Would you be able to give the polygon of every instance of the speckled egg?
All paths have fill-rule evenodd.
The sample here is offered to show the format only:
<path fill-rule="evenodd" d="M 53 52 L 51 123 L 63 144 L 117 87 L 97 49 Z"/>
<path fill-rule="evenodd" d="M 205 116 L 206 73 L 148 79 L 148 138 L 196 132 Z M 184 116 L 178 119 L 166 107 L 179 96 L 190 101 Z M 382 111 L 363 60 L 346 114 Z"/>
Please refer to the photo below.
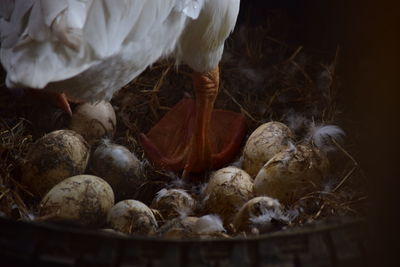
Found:
<path fill-rule="evenodd" d="M 70 123 L 69 128 L 77 132 L 83 136 L 89 144 L 93 144 L 101 138 L 106 137 L 111 138 L 114 136 L 116 129 L 116 117 L 115 112 L 111 104 L 107 102 L 102 101 L 95 103 L 85 103 L 81 104 L 77 107 L 73 113 Z"/>
<path fill-rule="evenodd" d="M 288 147 L 290 142 L 293 138 L 293 134 L 288 126 L 282 123 L 273 121 L 261 125 L 251 134 L 246 143 L 243 152 L 243 169 L 252 176 L 255 176 L 265 163 L 271 159 L 274 155 Z"/>
<path fill-rule="evenodd" d="M 244 171 L 235 167 L 226 167 L 215 172 L 211 177 L 204 192 L 204 208 L 207 213 L 219 215 L 225 223 L 230 223 L 232 218 L 234 215 L 246 201 L 252 197 L 253 189 L 253 185 L 251 177 Z"/>
<path fill-rule="evenodd" d="M 139 201 L 135 200 L 124 200 L 117 203 L 109 212 L 107 218 L 108 225 L 113 229 L 127 234 L 147 235 L 155 233 L 157 229 L 158 225 L 155 217 L 153 213 L 149 207 L 143 203 Z"/>
<path fill-rule="evenodd" d="M 40 204 L 40 216 L 57 220 L 68 220 L 77 221 L 85 225 L 102 225 L 105 221 L 106 216 L 108 212 L 114 204 L 114 194 L 109 184 L 100 178 L 92 175 L 79 175 L 65 179 L 50 190 L 42 200 Z"/>
<path fill-rule="evenodd" d="M 289 204 L 303 196 L 309 192 L 321 189 L 323 178 L 327 172 L 329 167 L 329 162 L 325 155 L 321 153 L 316 149 L 309 146 L 299 145 L 298 146 L 288 149 L 277 154 L 264 165 L 257 175 L 254 182 L 254 191 L 257 196 L 266 195 L 277 199 L 284 204 Z"/>
<path fill-rule="evenodd" d="M 193 212 L 196 206 L 196 201 L 185 191 L 181 189 L 161 189 L 157 194 L 152 203 L 151 208 L 156 209 L 162 214 L 165 220 L 169 220 L 175 217 L 181 216 L 185 216 L 193 214 Z"/>
<path fill-rule="evenodd" d="M 240 231 L 251 232 L 253 223 L 251 219 L 259 218 L 262 216 L 264 216 L 265 223 L 269 223 L 275 217 L 282 217 L 282 208 L 278 200 L 268 197 L 264 196 L 260 197 L 256 197 L 246 202 L 235 216 L 233 222 L 234 228 L 235 226 L 236 231 Z"/>
<path fill-rule="evenodd" d="M 134 197 L 138 189 L 145 181 L 145 177 L 142 173 L 142 169 L 141 164 L 137 157 L 125 147 L 110 142 L 105 139 L 94 151 L 91 156 L 89 165 L 91 173 L 100 177 L 107 181 L 112 187 L 118 199 Z"/>
<path fill-rule="evenodd" d="M 27 186 L 28 190 L 39 196 L 43 196 L 54 186 L 66 178 L 76 175 L 82 174 L 86 168 L 89 156 L 89 146 L 82 136 L 71 130 L 57 130 L 46 135 L 36 141 L 30 149 L 26 157 L 26 162 L 22 167 L 22 184 Z"/>

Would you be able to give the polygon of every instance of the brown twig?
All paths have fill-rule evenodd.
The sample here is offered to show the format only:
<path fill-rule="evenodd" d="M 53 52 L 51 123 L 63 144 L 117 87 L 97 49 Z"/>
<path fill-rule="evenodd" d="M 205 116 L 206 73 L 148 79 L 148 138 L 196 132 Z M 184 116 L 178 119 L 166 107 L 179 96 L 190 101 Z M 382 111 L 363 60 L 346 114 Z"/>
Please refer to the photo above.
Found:
<path fill-rule="evenodd" d="M 10 190 L 8 187 L 5 191 L 4 190 L 0 196 L 0 200 L 11 191 Z"/>
<path fill-rule="evenodd" d="M 232 101 L 237 105 L 238 105 L 242 113 L 244 114 L 253 121 L 255 122 L 259 122 L 241 105 L 225 88 L 222 88 L 222 91 L 231 98 Z"/>
<path fill-rule="evenodd" d="M 355 165 L 341 180 L 337 186 L 332 190 L 332 192 L 336 192 L 352 175 L 357 168 Z"/>
<path fill-rule="evenodd" d="M 285 65 L 287 63 L 293 62 L 296 57 L 301 51 L 303 47 L 301 46 L 299 46 L 292 54 L 289 58 L 284 61 Z"/>

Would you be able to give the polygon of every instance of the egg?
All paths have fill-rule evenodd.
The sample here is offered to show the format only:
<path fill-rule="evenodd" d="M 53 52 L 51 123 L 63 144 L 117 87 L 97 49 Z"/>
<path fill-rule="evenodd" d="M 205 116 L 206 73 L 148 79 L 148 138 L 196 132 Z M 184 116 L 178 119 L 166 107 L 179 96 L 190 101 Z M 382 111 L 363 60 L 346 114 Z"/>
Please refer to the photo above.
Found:
<path fill-rule="evenodd" d="M 85 225 L 93 225 L 98 226 L 104 223 L 107 214 L 114 204 L 114 194 L 109 184 L 102 179 L 98 177 L 90 175 L 78 175 L 66 179 L 55 186 L 45 195 L 40 204 L 40 216 L 58 220 L 68 220 L 77 221 Z"/>
<path fill-rule="evenodd" d="M 271 159 L 275 154 L 287 148 L 289 144 L 293 137 L 293 134 L 289 127 L 282 123 L 273 121 L 263 124 L 256 129 L 249 137 L 245 145 L 243 152 L 243 169 L 252 176 L 255 176 L 265 163 Z"/>
<path fill-rule="evenodd" d="M 22 184 L 28 187 L 28 190 L 37 195 L 42 197 L 54 186 L 63 180 L 69 177 L 81 174 L 85 171 L 89 156 L 89 146 L 82 136 L 71 130 L 58 130 L 50 133 L 37 140 L 30 149 L 26 157 L 26 162 L 22 167 Z"/>
<path fill-rule="evenodd" d="M 193 226 L 193 231 L 195 232 L 196 236 L 202 239 L 212 238 L 225 237 L 230 237 L 225 233 L 226 231 L 223 225 L 223 221 L 221 219 L 218 215 L 210 214 L 198 218 Z"/>
<path fill-rule="evenodd" d="M 194 199 L 185 191 L 181 189 L 161 189 L 157 194 L 152 203 L 151 208 L 156 209 L 163 215 L 164 219 L 169 220 L 175 217 L 186 215 L 191 215 L 196 207 L 196 203 Z"/>
<path fill-rule="evenodd" d="M 101 138 L 106 137 L 111 138 L 114 136 L 116 129 L 116 117 L 115 112 L 111 104 L 104 101 L 94 103 L 84 103 L 79 105 L 75 110 L 71 118 L 69 128 L 77 132 L 83 136 L 89 144 L 93 144 Z"/>
<path fill-rule="evenodd" d="M 304 195 L 309 192 L 320 189 L 323 179 L 329 168 L 329 162 L 325 155 L 321 153 L 315 148 L 304 145 L 298 145 L 298 146 L 288 149 L 277 154 L 264 165 L 257 175 L 254 182 L 254 191 L 257 196 L 266 195 L 277 199 L 284 204 L 290 204 Z"/>
<path fill-rule="evenodd" d="M 102 228 L 104 229 L 100 229 L 100 233 L 105 234 L 109 236 L 112 236 L 127 237 L 128 235 L 124 233 L 120 232 L 110 228 Z"/>
<path fill-rule="evenodd" d="M 251 177 L 244 171 L 236 167 L 227 167 L 217 171 L 211 176 L 210 180 L 205 189 L 204 193 L 205 197 L 203 201 L 205 210 L 207 213 L 219 215 L 225 223 L 229 223 L 234 215 L 247 200 L 251 198 L 253 191 L 253 185 Z"/>
<path fill-rule="evenodd" d="M 250 200 L 242 206 L 238 213 L 234 216 L 233 225 L 238 232 L 242 231 L 251 232 L 253 227 L 252 219 L 261 218 L 259 217 L 264 216 L 264 224 L 269 223 L 273 219 L 280 219 L 282 216 L 282 208 L 279 202 L 275 199 L 265 196 L 260 197 L 256 197 Z"/>
<path fill-rule="evenodd" d="M 145 181 L 145 177 L 142 172 L 141 164 L 137 157 L 125 147 L 112 143 L 105 139 L 95 150 L 92 154 L 90 159 L 89 168 L 93 174 L 103 178 L 105 180 L 111 185 L 116 195 L 116 199 L 120 199 L 130 197 L 134 197 L 138 189 Z"/>
<path fill-rule="evenodd" d="M 182 239 L 185 238 L 194 238 L 196 235 L 194 231 L 194 227 L 196 223 L 199 218 L 197 217 L 179 217 L 171 220 L 167 222 L 158 230 L 158 234 L 166 238 Z"/>
<path fill-rule="evenodd" d="M 182 217 L 173 219 L 167 222 L 159 229 L 158 234 L 166 238 L 179 239 L 195 239 L 220 238 L 224 238 L 229 237 L 226 233 L 223 223 L 220 217 L 212 214 L 208 214 L 201 217 Z"/>
<path fill-rule="evenodd" d="M 146 235 L 155 233 L 157 229 L 158 225 L 155 217 L 151 210 L 148 206 L 141 202 L 136 200 L 124 200 L 117 203 L 109 212 L 107 216 L 107 221 L 109 226 L 113 229 L 123 233 L 130 234 Z"/>

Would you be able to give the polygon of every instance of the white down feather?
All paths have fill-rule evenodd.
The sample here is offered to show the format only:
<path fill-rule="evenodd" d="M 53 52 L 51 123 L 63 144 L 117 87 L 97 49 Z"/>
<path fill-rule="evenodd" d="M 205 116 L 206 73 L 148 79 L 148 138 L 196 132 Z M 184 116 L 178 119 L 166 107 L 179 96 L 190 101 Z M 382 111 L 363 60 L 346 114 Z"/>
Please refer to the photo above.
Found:
<path fill-rule="evenodd" d="M 0 0 L 0 60 L 7 73 L 6 82 L 7 87 L 26 87 L 65 92 L 69 98 L 87 101 L 109 100 L 115 91 L 121 88 L 137 76 L 159 58 L 174 55 L 177 61 L 186 63 L 196 71 L 206 71 L 216 67 L 221 58 L 225 39 L 234 28 L 239 8 L 239 0 L 81 0 Z"/>

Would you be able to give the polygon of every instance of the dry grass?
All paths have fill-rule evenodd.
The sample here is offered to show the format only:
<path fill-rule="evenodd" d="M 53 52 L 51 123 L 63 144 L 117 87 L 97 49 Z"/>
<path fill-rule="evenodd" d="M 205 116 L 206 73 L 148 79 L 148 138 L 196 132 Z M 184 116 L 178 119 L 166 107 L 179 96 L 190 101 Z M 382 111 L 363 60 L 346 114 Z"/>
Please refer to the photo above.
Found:
<path fill-rule="evenodd" d="M 338 98 L 341 89 L 339 75 L 335 72 L 340 61 L 340 49 L 334 54 L 323 57 L 305 52 L 303 47 L 286 44 L 267 27 L 247 29 L 243 27 L 238 29 L 231 39 L 227 42 L 225 55 L 221 63 L 221 90 L 215 107 L 238 111 L 248 117 L 249 133 L 262 123 L 272 120 L 284 122 L 291 126 L 300 142 L 306 135 L 310 123 L 342 125 L 343 116 Z M 126 146 L 144 161 L 148 182 L 142 185 L 138 198 L 149 203 L 157 191 L 168 183 L 175 174 L 154 169 L 146 161 L 138 141 L 138 135 L 142 132 L 147 132 L 162 116 L 167 110 L 181 99 L 184 94 L 193 95 L 189 69 L 183 66 L 176 69 L 172 61 L 164 60 L 151 67 L 142 75 L 119 91 L 111 101 L 117 112 L 118 129 L 114 142 Z M 29 214 L 35 213 L 37 202 L 31 198 L 29 192 L 19 184 L 20 168 L 27 150 L 32 142 L 45 133 L 55 129 L 65 127 L 67 120 L 64 115 L 50 107 L 40 106 L 25 98 L 18 98 L 10 94 L 4 87 L 0 89 L 0 212 L 15 219 L 29 219 Z M 292 225 L 301 224 L 328 216 L 339 215 L 362 216 L 366 197 L 363 188 L 364 181 L 361 169 L 352 155 L 357 153 L 357 148 L 350 143 L 343 145 L 336 143 L 338 150 L 330 156 L 332 168 L 325 191 L 312 192 L 298 201 L 292 206 L 302 211 Z M 0 79 L 4 82 L 4 73 Z"/>

